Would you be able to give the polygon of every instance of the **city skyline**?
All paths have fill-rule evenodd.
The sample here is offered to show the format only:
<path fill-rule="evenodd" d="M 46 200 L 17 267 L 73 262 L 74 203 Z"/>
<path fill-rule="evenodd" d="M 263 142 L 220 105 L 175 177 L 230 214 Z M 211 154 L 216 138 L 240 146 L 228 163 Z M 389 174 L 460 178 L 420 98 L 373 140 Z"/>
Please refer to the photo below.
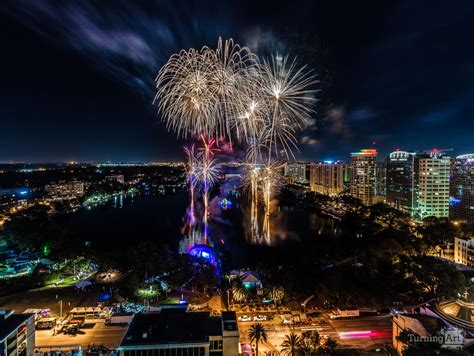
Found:
<path fill-rule="evenodd" d="M 302 149 L 297 158 L 308 161 L 348 159 L 348 152 L 362 148 L 377 148 L 382 157 L 398 148 L 409 151 L 413 149 L 454 148 L 453 156 L 474 151 L 468 132 L 472 131 L 472 96 L 474 84 L 467 74 L 474 61 L 473 49 L 463 45 L 463 35 L 472 27 L 467 15 L 473 8 L 467 1 L 457 7 L 433 6 L 428 9 L 420 4 L 404 2 L 389 6 L 372 2 L 366 6 L 301 2 L 295 19 L 287 16 L 289 5 L 279 4 L 270 18 L 262 21 L 267 6 L 221 4 L 215 8 L 223 15 L 216 19 L 191 6 L 174 8 L 155 5 L 145 8 L 135 5 L 117 6 L 116 15 L 126 10 L 131 15 L 125 20 L 118 15 L 99 19 L 99 10 L 93 6 L 55 8 L 45 3 L 38 5 L 28 1 L 21 9 L 13 3 L 3 5 L 0 14 L 6 29 L 1 36 L 7 53 L 2 58 L 3 89 L 0 114 L 2 118 L 0 161 L 58 162 L 75 161 L 144 161 L 181 160 L 183 140 L 177 143 L 160 122 L 151 103 L 154 75 L 169 56 L 178 49 L 204 45 L 215 46 L 218 36 L 233 37 L 265 57 L 275 51 L 296 56 L 320 76 L 316 124 L 298 136 Z M 193 26 L 202 30 L 193 35 L 186 30 Z M 177 22 L 178 8 L 185 16 Z"/>

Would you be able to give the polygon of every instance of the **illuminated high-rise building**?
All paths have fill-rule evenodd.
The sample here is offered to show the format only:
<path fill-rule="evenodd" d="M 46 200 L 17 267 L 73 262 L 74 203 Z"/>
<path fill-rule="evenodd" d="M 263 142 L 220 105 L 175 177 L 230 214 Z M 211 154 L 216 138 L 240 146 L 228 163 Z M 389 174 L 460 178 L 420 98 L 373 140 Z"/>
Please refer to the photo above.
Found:
<path fill-rule="evenodd" d="M 284 168 L 284 176 L 290 179 L 290 181 L 298 183 L 307 183 L 306 172 L 306 163 L 296 162 L 290 162 L 292 163 L 287 163 Z"/>
<path fill-rule="evenodd" d="M 361 200 L 364 205 L 372 205 L 374 202 L 374 198 L 376 194 L 376 178 L 377 156 L 377 149 L 363 149 L 358 152 L 351 153 L 351 175 L 350 192 L 352 196 Z"/>
<path fill-rule="evenodd" d="M 330 195 L 336 195 L 340 193 L 344 190 L 344 164 L 341 162 L 336 162 L 326 161 L 321 163 L 311 163 L 310 168 L 310 190 L 323 194 Z"/>
<path fill-rule="evenodd" d="M 392 207 L 393 207 L 407 213 L 412 214 L 413 203 L 414 199 L 414 160 L 415 154 L 409 152 L 397 150 L 397 151 L 391 153 L 387 159 L 386 168 L 386 203 Z"/>
<path fill-rule="evenodd" d="M 457 156 L 455 160 L 453 161 L 451 171 L 450 191 L 449 202 L 449 216 L 452 220 L 466 222 L 474 224 L 474 154 L 464 154 L 466 155 Z"/>
<path fill-rule="evenodd" d="M 427 153 L 416 155 L 414 161 L 414 196 L 415 200 L 413 205 L 415 218 L 424 219 L 428 217 L 440 217 L 438 218 L 448 217 L 449 213 L 449 197 L 450 175 L 450 157 L 446 156 L 444 152 L 435 149 Z"/>

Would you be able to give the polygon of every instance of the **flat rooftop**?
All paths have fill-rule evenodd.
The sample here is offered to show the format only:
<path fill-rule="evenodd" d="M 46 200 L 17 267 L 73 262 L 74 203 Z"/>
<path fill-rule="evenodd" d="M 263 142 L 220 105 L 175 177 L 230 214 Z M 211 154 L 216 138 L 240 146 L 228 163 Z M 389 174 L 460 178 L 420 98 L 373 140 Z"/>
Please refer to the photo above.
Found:
<path fill-rule="evenodd" d="M 187 312 L 169 309 L 171 310 L 164 310 L 159 313 L 141 314 L 135 315 L 121 343 L 121 347 L 144 345 L 174 344 L 193 343 L 204 343 L 209 341 L 209 336 L 215 336 L 222 335 L 222 322 L 220 317 L 210 317 L 209 312 Z"/>

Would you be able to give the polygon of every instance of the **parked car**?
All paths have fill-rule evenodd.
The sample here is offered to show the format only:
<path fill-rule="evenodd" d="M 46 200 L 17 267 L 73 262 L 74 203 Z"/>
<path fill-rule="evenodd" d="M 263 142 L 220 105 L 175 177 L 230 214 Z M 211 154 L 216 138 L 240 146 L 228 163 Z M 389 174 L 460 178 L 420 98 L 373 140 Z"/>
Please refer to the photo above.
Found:
<path fill-rule="evenodd" d="M 75 336 L 78 332 L 79 330 L 79 325 L 77 324 L 71 324 L 73 325 L 69 325 L 63 326 L 61 330 L 64 334 L 71 335 Z"/>
<path fill-rule="evenodd" d="M 252 321 L 252 318 L 251 317 L 247 315 L 244 315 L 240 317 L 239 316 L 238 321 L 244 322 L 251 321 Z"/>
<path fill-rule="evenodd" d="M 267 320 L 267 316 L 263 315 L 257 315 L 253 317 L 253 321 L 265 321 Z"/>

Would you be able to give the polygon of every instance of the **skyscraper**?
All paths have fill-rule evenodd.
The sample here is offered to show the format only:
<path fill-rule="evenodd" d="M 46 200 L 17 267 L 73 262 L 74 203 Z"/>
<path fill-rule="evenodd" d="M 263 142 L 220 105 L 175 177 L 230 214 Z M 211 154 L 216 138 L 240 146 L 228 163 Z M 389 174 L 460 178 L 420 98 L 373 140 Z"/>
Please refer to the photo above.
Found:
<path fill-rule="evenodd" d="M 310 168 L 310 190 L 323 194 L 330 195 L 336 195 L 340 193 L 344 190 L 344 164 L 341 162 L 336 162 L 326 161 L 321 163 L 311 163 Z"/>
<path fill-rule="evenodd" d="M 414 160 L 415 154 L 409 152 L 396 150 L 396 151 L 391 153 L 387 159 L 386 188 L 386 202 L 387 204 L 404 212 L 411 214 L 413 205 L 414 183 Z"/>
<path fill-rule="evenodd" d="M 376 194 L 376 182 L 377 150 L 373 149 L 363 149 L 358 152 L 351 153 L 351 178 L 350 191 L 352 196 L 361 200 L 364 205 L 372 205 L 374 197 Z"/>
<path fill-rule="evenodd" d="M 452 164 L 449 201 L 449 217 L 454 220 L 474 224 L 474 154 L 464 154 L 456 157 Z"/>
<path fill-rule="evenodd" d="M 422 219 L 429 217 L 448 217 L 449 213 L 450 159 L 445 153 L 434 148 L 432 151 L 422 154 L 416 154 L 414 162 L 414 168 L 415 172 L 414 179 L 415 191 L 414 214 L 417 218 Z"/>

